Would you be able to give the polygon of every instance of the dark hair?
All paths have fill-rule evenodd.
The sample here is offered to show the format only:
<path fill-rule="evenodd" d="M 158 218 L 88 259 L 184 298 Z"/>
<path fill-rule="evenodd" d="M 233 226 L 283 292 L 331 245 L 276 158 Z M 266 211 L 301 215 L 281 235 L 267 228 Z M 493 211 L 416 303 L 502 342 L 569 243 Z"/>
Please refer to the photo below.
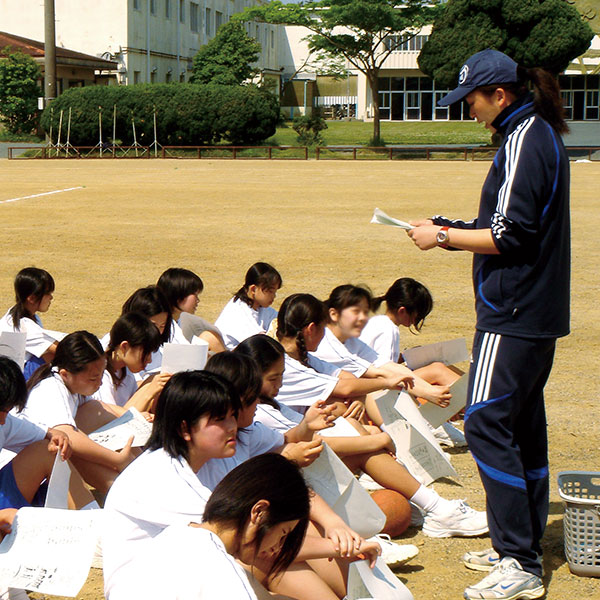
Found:
<path fill-rule="evenodd" d="M 50 376 L 52 368 L 60 369 L 64 369 L 72 374 L 76 374 L 84 371 L 88 364 L 92 363 L 100 358 L 104 358 L 104 351 L 100 342 L 96 336 L 87 331 L 81 330 L 68 335 L 57 344 L 56 351 L 51 363 L 40 366 L 33 374 L 27 382 L 27 389 L 30 390 L 41 381 Z"/>
<path fill-rule="evenodd" d="M 251 458 L 239 465 L 225 476 L 214 490 L 205 507 L 203 521 L 218 524 L 231 524 L 236 530 L 236 545 L 240 547 L 244 530 L 249 522 L 253 506 L 261 499 L 269 502 L 267 519 L 260 523 L 254 543 L 256 552 L 269 529 L 282 522 L 296 520 L 300 521 L 286 538 L 279 553 L 267 573 L 268 578 L 273 578 L 288 568 L 296 557 L 304 540 L 308 524 L 310 505 L 310 493 L 298 466 L 278 454 L 268 453 Z"/>
<path fill-rule="evenodd" d="M 171 311 L 178 308 L 179 303 L 191 294 L 195 294 L 203 291 L 204 287 L 203 283 L 200 277 L 190 270 L 182 268 L 169 268 L 161 274 L 158 280 L 157 285 L 164 293 L 171 307 Z"/>
<path fill-rule="evenodd" d="M 212 355 L 208 361 L 205 368 L 207 372 L 215 373 L 227 379 L 233 386 L 240 398 L 242 406 L 247 406 L 253 403 L 259 395 L 262 385 L 262 379 L 259 367 L 253 358 L 244 354 L 235 354 L 229 351 L 225 351 Z"/>
<path fill-rule="evenodd" d="M 329 309 L 334 309 L 338 312 L 342 312 L 345 308 L 358 305 L 362 300 L 366 300 L 368 308 L 371 306 L 372 298 L 371 292 L 366 287 L 356 286 L 351 284 L 339 285 L 331 291 L 329 298 L 325 302 L 326 307 Z"/>
<path fill-rule="evenodd" d="M 158 314 L 165 312 L 167 315 L 164 331 L 160 335 L 162 344 L 168 342 L 171 334 L 171 324 L 172 322 L 171 309 L 169 302 L 162 290 L 155 285 L 151 285 L 137 290 L 124 302 L 122 309 L 122 314 L 130 312 L 138 312 L 150 318 Z"/>
<path fill-rule="evenodd" d="M 373 312 L 377 311 L 384 300 L 389 309 L 395 312 L 403 306 L 414 319 L 414 326 L 417 331 L 420 331 L 426 317 L 431 311 L 433 307 L 433 299 L 428 289 L 421 283 L 411 278 L 400 278 L 393 283 L 384 295 L 373 298 L 371 305 Z"/>
<path fill-rule="evenodd" d="M 51 293 L 55 290 L 55 282 L 51 275 L 45 270 L 34 267 L 27 267 L 18 272 L 15 278 L 14 285 L 16 304 L 9 310 L 15 330 L 20 327 L 20 320 L 25 317 L 33 319 L 34 315 L 29 312 L 25 306 L 27 299 L 33 295 L 36 300 L 40 301 L 44 295 Z"/>
<path fill-rule="evenodd" d="M 141 346 L 143 349 L 143 357 L 146 357 L 159 349 L 162 343 L 160 334 L 156 326 L 152 323 L 148 317 L 143 314 L 135 312 L 129 312 L 120 316 L 113 325 L 111 329 L 109 343 L 106 350 L 107 364 L 107 368 L 112 378 L 114 383 L 118 386 L 125 376 L 125 369 L 118 375 L 114 369 L 111 358 L 112 354 L 123 341 L 127 341 L 132 347 L 137 347 Z"/>
<path fill-rule="evenodd" d="M 239 397 L 231 384 L 224 378 L 216 374 L 197 370 L 176 373 L 168 380 L 157 401 L 152 431 L 145 448 L 151 450 L 164 449 L 173 459 L 182 456 L 189 461 L 188 445 L 182 436 L 182 427 L 185 424 L 189 431 L 203 415 L 207 415 L 211 418 L 224 418 L 231 409 L 236 416 L 241 407 Z"/>
<path fill-rule="evenodd" d="M 301 362 L 307 366 L 308 356 L 302 330 L 312 322 L 318 325 L 326 323 L 328 315 L 324 303 L 310 294 L 298 293 L 287 297 L 282 304 L 278 314 L 276 335 L 280 341 L 286 337 L 294 337 L 300 356 Z"/>
<path fill-rule="evenodd" d="M 22 372 L 16 362 L 5 356 L 0 356 L 0 411 L 7 412 L 16 407 L 18 411 L 22 411 L 25 406 L 27 399 L 27 391 L 26 382 Z"/>
<path fill-rule="evenodd" d="M 250 267 L 246 273 L 244 285 L 234 295 L 234 300 L 239 300 L 251 306 L 253 304 L 252 300 L 248 295 L 248 290 L 251 285 L 255 285 L 262 289 L 267 289 L 274 288 L 279 289 L 282 285 L 282 278 L 278 271 L 273 267 L 267 263 L 261 262 L 257 262 Z"/>
<path fill-rule="evenodd" d="M 568 133 L 569 129 L 565 119 L 565 110 L 557 78 L 549 72 L 541 68 L 526 68 L 517 66 L 517 76 L 519 80 L 515 83 L 498 83 L 477 88 L 486 96 L 490 96 L 499 88 L 506 90 L 518 98 L 526 94 L 529 90 L 528 82 L 532 84 L 534 96 L 534 104 L 536 112 L 545 120 L 560 134 Z"/>
<path fill-rule="evenodd" d="M 256 334 L 247 338 L 237 345 L 233 352 L 243 354 L 249 356 L 254 359 L 258 366 L 262 375 L 273 365 L 279 360 L 285 359 L 285 351 L 280 342 L 265 334 Z M 279 406 L 275 400 L 266 396 L 260 395 L 260 401 L 280 410 Z"/>

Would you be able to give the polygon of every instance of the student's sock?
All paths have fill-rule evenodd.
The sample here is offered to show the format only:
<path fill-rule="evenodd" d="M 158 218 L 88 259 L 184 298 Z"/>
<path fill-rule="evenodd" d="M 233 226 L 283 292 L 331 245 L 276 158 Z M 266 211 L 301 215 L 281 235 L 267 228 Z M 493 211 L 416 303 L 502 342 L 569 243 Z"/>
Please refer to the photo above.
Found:
<path fill-rule="evenodd" d="M 415 493 L 410 499 L 410 501 L 427 513 L 443 512 L 449 506 L 450 502 L 442 497 L 434 490 L 421 485 Z"/>

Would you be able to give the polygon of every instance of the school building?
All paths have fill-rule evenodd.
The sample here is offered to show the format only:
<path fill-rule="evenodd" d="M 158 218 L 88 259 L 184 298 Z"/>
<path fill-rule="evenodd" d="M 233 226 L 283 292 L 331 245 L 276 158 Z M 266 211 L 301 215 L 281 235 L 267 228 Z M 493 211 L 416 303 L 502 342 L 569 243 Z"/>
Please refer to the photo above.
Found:
<path fill-rule="evenodd" d="M 95 71 L 113 84 L 187 82 L 192 72 L 192 61 L 199 48 L 213 38 L 220 25 L 228 21 L 232 15 L 262 0 L 69 0 L 55 0 L 57 48 L 66 48 L 111 62 L 117 67 Z M 323 65 L 315 64 L 304 39 L 310 32 L 303 28 L 254 23 L 246 23 L 247 32 L 261 43 L 262 51 L 256 66 L 260 71 L 262 80 L 271 82 L 270 88 L 281 97 L 282 110 L 289 115 L 310 113 L 315 106 L 321 108 L 326 116 L 336 118 L 353 117 L 364 120 L 373 119 L 373 101 L 367 78 L 347 63 L 340 64 L 346 75 L 342 78 L 318 74 L 328 70 Z M 432 30 L 428 27 L 390 53 L 383 64 L 379 79 L 380 119 L 394 121 L 441 121 L 470 119 L 463 104 L 442 108 L 436 106 L 437 100 L 447 93 L 419 70 L 416 58 Z M 596 35 L 589 50 L 574 61 L 560 78 L 567 114 L 571 120 L 600 121 L 600 37 Z M 44 1 L 0 0 L 0 22 L 4 31 L 33 40 L 44 41 Z M 74 72 L 58 79 L 58 93 L 70 87 L 90 84 L 92 80 Z"/>

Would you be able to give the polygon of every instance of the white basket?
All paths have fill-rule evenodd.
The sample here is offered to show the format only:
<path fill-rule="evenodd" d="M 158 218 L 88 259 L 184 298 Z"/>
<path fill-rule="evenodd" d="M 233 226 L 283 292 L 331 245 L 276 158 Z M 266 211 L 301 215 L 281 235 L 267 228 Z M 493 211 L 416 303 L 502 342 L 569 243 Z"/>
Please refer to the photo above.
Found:
<path fill-rule="evenodd" d="M 569 567 L 572 573 L 583 576 L 600 577 L 600 472 L 576 471 L 565 471 L 558 474 L 558 480 L 559 494 L 565 503 L 564 526 L 564 545 L 565 553 Z"/>

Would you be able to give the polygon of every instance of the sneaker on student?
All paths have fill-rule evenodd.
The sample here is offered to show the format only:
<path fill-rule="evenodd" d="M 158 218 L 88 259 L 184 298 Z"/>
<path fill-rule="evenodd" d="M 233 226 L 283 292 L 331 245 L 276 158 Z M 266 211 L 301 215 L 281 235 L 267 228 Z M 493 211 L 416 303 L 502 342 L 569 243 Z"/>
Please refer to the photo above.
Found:
<path fill-rule="evenodd" d="M 467 443 L 464 434 L 457 428 L 451 424 L 446 422 L 432 431 L 436 440 L 442 447 L 455 448 L 466 447 Z"/>
<path fill-rule="evenodd" d="M 493 548 L 489 548 L 481 551 L 469 551 L 463 555 L 462 560 L 465 566 L 470 569 L 480 571 L 491 571 L 500 561 L 500 556 Z"/>
<path fill-rule="evenodd" d="M 397 544 L 391 541 L 390 535 L 385 534 L 379 534 L 369 539 L 369 541 L 374 541 L 380 544 L 382 551 L 382 557 L 386 563 L 391 568 L 401 566 L 417 556 L 419 552 L 417 546 L 410 544 Z"/>
<path fill-rule="evenodd" d="M 417 506 L 411 502 L 409 502 L 411 510 L 410 526 L 417 527 L 421 527 L 424 522 L 424 512 Z"/>
<path fill-rule="evenodd" d="M 523 570 L 519 562 L 511 557 L 504 557 L 492 570 L 492 571 L 477 584 L 467 587 L 464 592 L 464 599 L 469 600 L 516 600 L 520 599 L 533 600 L 541 597 L 546 593 L 542 580 L 537 576 Z"/>
<path fill-rule="evenodd" d="M 486 533 L 488 529 L 486 513 L 473 510 L 464 500 L 454 500 L 450 502 L 451 506 L 446 512 L 430 512 L 425 515 L 422 532 L 426 535 L 430 537 L 442 538 L 454 536 L 462 536 L 467 537 L 480 535 Z"/>

